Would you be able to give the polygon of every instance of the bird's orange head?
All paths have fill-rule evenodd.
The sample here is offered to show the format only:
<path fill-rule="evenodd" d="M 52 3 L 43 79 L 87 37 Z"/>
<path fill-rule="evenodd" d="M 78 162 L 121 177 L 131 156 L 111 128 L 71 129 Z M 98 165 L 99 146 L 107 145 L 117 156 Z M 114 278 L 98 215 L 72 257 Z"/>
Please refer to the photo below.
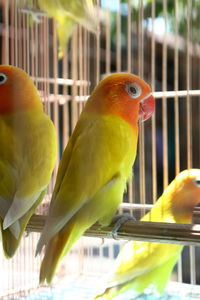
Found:
<path fill-rule="evenodd" d="M 152 95 L 150 86 L 143 80 L 139 77 L 135 75 L 127 73 L 116 73 L 110 75 L 101 81 L 93 91 L 85 106 L 85 110 L 89 112 L 93 112 L 105 114 L 113 114 L 119 116 L 128 122 L 133 126 L 137 123 L 138 119 L 146 120 L 150 118 L 155 109 L 155 101 Z"/>
<path fill-rule="evenodd" d="M 21 111 L 31 110 L 33 109 L 42 110 L 42 104 L 39 98 L 37 90 L 28 74 L 21 69 L 14 66 L 8 65 L 0 65 L 0 114 L 8 114 Z"/>

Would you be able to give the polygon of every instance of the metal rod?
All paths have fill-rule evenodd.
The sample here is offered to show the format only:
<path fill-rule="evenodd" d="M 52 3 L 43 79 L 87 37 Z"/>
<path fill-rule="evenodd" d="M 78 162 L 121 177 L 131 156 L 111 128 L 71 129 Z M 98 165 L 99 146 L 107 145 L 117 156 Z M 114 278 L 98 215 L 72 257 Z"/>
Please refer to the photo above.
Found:
<path fill-rule="evenodd" d="M 32 76 L 32 79 L 35 80 L 37 79 L 38 82 L 45 82 L 54 84 L 55 82 L 59 85 L 64 85 L 71 86 L 75 85 L 80 86 L 86 85 L 86 86 L 90 85 L 90 82 L 86 80 L 78 80 L 62 78 L 45 78 Z"/>
<path fill-rule="evenodd" d="M 134 240 L 145 241 L 167 243 L 187 245 L 193 245 L 200 246 L 200 225 L 188 224 L 167 223 L 155 222 L 127 221 L 118 231 L 115 236 L 116 239 Z M 85 236 L 93 237 L 106 238 L 113 238 L 112 230 L 114 226 L 103 227 L 99 224 L 95 224 L 84 233 Z M 28 224 L 26 228 L 27 232 L 41 232 L 44 226 L 45 220 L 45 216 L 41 215 L 33 215 Z"/>
<path fill-rule="evenodd" d="M 71 96 L 69 95 L 57 95 L 56 98 L 54 94 L 48 94 L 48 102 L 53 102 L 57 101 L 60 105 L 62 105 L 69 101 L 71 101 Z M 84 102 L 88 100 L 89 95 L 85 95 L 81 96 L 75 96 L 74 99 L 75 101 L 80 102 Z M 155 92 L 154 94 L 153 92 L 154 98 L 158 98 L 157 99 L 162 97 L 161 94 L 161 92 Z M 186 91 L 180 91 L 176 94 L 181 97 L 182 97 L 182 94 L 185 94 Z M 45 101 L 43 93 L 40 90 L 39 93 L 42 100 L 43 101 Z M 170 99 L 171 95 L 171 92 L 167 92 L 165 96 L 166 98 L 169 97 Z M 188 93 L 191 94 L 193 93 L 191 92 L 197 92 L 197 91 L 192 91 L 192 90 Z M 200 96 L 200 91 L 198 91 L 199 94 Z M 183 92 L 185 93 L 182 93 Z"/>
<path fill-rule="evenodd" d="M 183 97 L 188 95 L 193 96 L 200 96 L 200 90 L 181 90 L 177 91 L 166 91 L 158 92 L 154 92 L 153 95 L 155 98 L 162 98 L 160 97 L 171 98 L 176 96 L 180 97 Z"/>

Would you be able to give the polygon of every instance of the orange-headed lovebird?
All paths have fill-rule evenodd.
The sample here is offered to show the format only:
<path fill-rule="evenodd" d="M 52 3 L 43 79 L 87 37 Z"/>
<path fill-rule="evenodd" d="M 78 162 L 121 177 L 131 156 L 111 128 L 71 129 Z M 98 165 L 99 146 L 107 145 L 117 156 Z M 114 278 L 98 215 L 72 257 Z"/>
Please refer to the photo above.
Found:
<path fill-rule="evenodd" d="M 21 69 L 13 66 L 5 65 L 0 65 L 0 180 L 0 222 L 1 226 L 3 247 L 6 257 L 12 257 L 17 249 L 27 223 L 44 196 L 48 184 L 55 164 L 57 148 L 55 130 L 52 122 L 49 118 L 43 111 L 43 107 L 38 94 L 37 90 L 29 76 Z"/>
<path fill-rule="evenodd" d="M 76 126 L 64 152 L 60 163 L 55 186 L 46 223 L 38 244 L 36 253 L 41 252 L 42 246 L 47 245 L 45 255 L 41 266 L 40 275 L 40 282 L 46 281 L 51 282 L 57 264 L 63 255 L 67 253 L 74 243 L 84 232 L 88 228 L 97 221 L 103 226 L 108 225 L 122 200 L 127 180 L 131 177 L 132 169 L 136 154 L 138 135 L 138 122 L 139 118 L 144 120 L 149 118 L 152 114 L 155 106 L 155 102 L 148 84 L 140 78 L 134 75 L 125 73 L 117 73 L 109 76 L 101 81 L 93 91 L 86 104 L 80 116 Z"/>
<path fill-rule="evenodd" d="M 132 293 L 131 297 L 135 297 L 142 293 L 147 287 L 152 286 L 156 292 L 162 294 L 171 274 L 172 270 L 176 263 L 183 248 L 183 245 L 136 241 L 128 241 L 122 248 L 116 260 L 114 269 L 108 281 L 107 287 L 103 294 L 99 295 L 94 299 L 103 300 L 117 299 L 117 295 L 118 295 L 130 289 Z M 174 223 L 192 223 L 192 213 L 194 206 L 200 203 L 200 169 L 190 169 L 181 172 L 171 183 L 165 190 L 154 206 L 151 211 L 144 216 L 141 221 L 165 222 Z"/>

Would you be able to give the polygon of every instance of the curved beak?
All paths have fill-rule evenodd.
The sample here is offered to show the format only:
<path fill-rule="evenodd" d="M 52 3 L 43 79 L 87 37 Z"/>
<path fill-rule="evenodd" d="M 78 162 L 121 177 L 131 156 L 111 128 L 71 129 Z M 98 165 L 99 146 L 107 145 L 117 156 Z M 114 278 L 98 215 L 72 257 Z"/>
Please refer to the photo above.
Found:
<path fill-rule="evenodd" d="M 146 97 L 141 100 L 139 110 L 139 116 L 141 117 L 142 121 L 144 121 L 150 118 L 152 115 L 155 109 L 155 100 L 153 96 L 151 95 L 153 94 L 148 94 Z"/>

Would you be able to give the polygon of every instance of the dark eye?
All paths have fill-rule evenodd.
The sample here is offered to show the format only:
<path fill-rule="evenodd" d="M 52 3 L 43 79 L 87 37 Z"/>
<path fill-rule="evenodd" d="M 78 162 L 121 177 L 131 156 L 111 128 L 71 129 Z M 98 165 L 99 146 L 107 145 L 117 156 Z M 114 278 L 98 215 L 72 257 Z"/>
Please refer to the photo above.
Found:
<path fill-rule="evenodd" d="M 7 82 L 7 77 L 4 73 L 0 73 L 0 85 L 4 83 L 6 80 Z"/>
<path fill-rule="evenodd" d="M 194 179 L 194 182 L 196 186 L 200 188 L 200 177 L 198 177 Z"/>
<path fill-rule="evenodd" d="M 141 88 L 137 83 L 126 83 L 125 85 L 125 89 L 132 99 L 133 98 L 138 98 L 141 94 L 142 93 Z"/>

